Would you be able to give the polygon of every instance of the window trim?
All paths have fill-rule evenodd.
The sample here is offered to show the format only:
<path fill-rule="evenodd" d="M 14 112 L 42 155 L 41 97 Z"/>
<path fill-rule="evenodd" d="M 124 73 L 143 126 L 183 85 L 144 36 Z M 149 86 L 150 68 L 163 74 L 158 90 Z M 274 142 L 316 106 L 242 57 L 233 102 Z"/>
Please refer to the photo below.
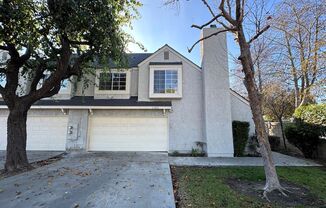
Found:
<path fill-rule="evenodd" d="M 149 98 L 182 98 L 182 65 L 150 65 L 150 69 L 149 86 Z M 154 93 L 154 71 L 158 71 L 156 70 L 176 70 L 177 72 L 178 77 L 177 92 L 175 93 Z"/>
<path fill-rule="evenodd" d="M 122 69 L 111 69 L 107 70 L 99 69 L 97 70 L 96 71 L 95 90 L 95 94 L 101 94 L 118 95 L 123 95 L 130 94 L 130 79 L 131 73 L 130 75 L 130 70 Z M 100 75 L 102 73 L 125 73 L 126 75 L 126 85 L 125 90 L 101 90 L 99 89 Z"/>

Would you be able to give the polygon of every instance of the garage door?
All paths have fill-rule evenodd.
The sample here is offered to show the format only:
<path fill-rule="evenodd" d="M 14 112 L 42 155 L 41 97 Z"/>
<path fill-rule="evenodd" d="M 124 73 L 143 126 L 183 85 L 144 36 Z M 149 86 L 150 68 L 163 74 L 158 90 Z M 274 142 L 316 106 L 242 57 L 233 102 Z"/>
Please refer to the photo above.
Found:
<path fill-rule="evenodd" d="M 27 150 L 49 150 L 53 151 L 58 150 L 65 150 L 67 130 L 68 116 L 61 116 L 59 117 L 28 117 L 27 126 Z M 7 117 L 0 117 L 0 150 L 5 150 L 7 142 L 6 141 L 7 136 L 6 125 Z"/>
<path fill-rule="evenodd" d="M 118 118 L 96 117 L 95 116 L 90 118 L 89 135 L 89 142 L 88 149 L 91 151 L 167 151 L 168 137 L 168 125 L 167 118 Z"/>

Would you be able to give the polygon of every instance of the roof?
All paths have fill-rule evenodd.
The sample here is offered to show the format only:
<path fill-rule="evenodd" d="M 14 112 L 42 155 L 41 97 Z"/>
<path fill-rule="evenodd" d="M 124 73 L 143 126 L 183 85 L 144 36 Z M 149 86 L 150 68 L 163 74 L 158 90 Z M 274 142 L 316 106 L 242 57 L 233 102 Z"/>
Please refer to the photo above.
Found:
<path fill-rule="evenodd" d="M 249 105 L 249 101 L 250 103 L 249 99 L 248 99 L 237 92 L 231 88 L 230 89 L 231 94 L 232 93 L 240 99 L 240 100 L 245 101 L 245 103 Z"/>
<path fill-rule="evenodd" d="M 157 53 L 165 48 L 168 48 L 174 52 L 175 52 L 175 54 L 182 58 L 199 70 L 201 70 L 201 67 L 196 64 L 192 61 L 176 50 L 167 44 L 164 45 L 160 48 L 158 49 L 147 58 L 143 60 L 143 61 L 138 64 L 140 64 L 144 62 L 148 59 L 155 55 Z"/>
<path fill-rule="evenodd" d="M 52 99 L 45 99 L 37 101 L 33 106 L 85 106 L 83 107 L 89 106 L 93 107 L 94 106 L 109 106 L 130 107 L 171 107 L 172 103 L 169 101 L 138 101 L 138 97 L 132 97 L 129 99 L 96 99 L 95 100 L 93 96 L 76 96 L 69 99 L 60 99 L 56 100 Z M 5 105 L 4 101 L 0 101 L 0 106 Z"/>
<path fill-rule="evenodd" d="M 154 53 L 127 53 L 126 55 L 127 63 L 127 67 L 130 68 L 137 67 L 139 63 L 140 63 L 144 60 L 151 56 Z M 109 67 L 114 68 L 117 66 L 111 61 L 110 60 Z"/>

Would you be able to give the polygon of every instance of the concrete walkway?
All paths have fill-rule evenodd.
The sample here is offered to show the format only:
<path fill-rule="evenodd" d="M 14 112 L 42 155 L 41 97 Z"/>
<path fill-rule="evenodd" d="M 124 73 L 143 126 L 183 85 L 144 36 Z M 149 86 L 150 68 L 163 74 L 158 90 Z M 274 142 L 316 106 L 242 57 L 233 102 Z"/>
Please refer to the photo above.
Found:
<path fill-rule="evenodd" d="M 262 159 L 259 157 L 254 157 L 220 158 L 197 157 L 171 157 L 170 155 L 169 160 L 170 165 L 179 166 L 207 166 L 211 167 L 222 166 L 263 166 Z M 282 154 L 276 152 L 272 152 L 273 156 L 276 166 L 323 166 L 321 165 L 309 160 L 293 157 Z"/>
<path fill-rule="evenodd" d="M 48 159 L 59 155 L 65 152 L 61 151 L 27 151 L 27 154 L 29 162 L 31 163 Z M 1 149 L 0 154 L 0 170 L 4 168 L 5 161 L 6 155 L 6 151 L 2 151 Z"/>
<path fill-rule="evenodd" d="M 109 152 L 99 153 L 68 153 L 63 159 L 49 165 L 38 168 L 28 172 L 0 180 L 0 207 L 13 208 L 40 207 L 49 208 L 68 207 L 95 207 L 100 208 L 104 207 L 121 208 L 129 207 L 136 208 L 175 208 L 172 183 L 167 153 L 115 152 Z"/>

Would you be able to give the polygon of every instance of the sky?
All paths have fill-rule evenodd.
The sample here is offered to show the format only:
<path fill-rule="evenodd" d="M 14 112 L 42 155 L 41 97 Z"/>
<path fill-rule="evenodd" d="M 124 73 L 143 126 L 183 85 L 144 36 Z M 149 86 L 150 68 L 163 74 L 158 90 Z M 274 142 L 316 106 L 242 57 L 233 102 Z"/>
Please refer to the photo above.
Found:
<path fill-rule="evenodd" d="M 200 30 L 191 27 L 192 24 L 196 24 L 200 25 L 207 22 L 212 18 L 206 7 L 204 5 L 201 0 L 185 1 L 181 1 L 180 6 L 163 6 L 164 0 L 141 0 L 143 6 L 138 10 L 141 16 L 138 20 L 134 20 L 132 25 L 134 29 L 128 31 L 135 39 L 137 41 L 144 45 L 148 52 L 154 52 L 165 44 L 169 45 L 198 65 L 201 65 L 199 45 L 198 44 L 190 54 L 186 48 L 190 48 L 200 37 Z M 230 59 L 238 54 L 238 49 L 233 41 L 232 36 L 228 34 L 228 47 Z M 135 45 L 131 45 L 128 49 L 132 52 L 143 52 L 140 48 Z"/>

